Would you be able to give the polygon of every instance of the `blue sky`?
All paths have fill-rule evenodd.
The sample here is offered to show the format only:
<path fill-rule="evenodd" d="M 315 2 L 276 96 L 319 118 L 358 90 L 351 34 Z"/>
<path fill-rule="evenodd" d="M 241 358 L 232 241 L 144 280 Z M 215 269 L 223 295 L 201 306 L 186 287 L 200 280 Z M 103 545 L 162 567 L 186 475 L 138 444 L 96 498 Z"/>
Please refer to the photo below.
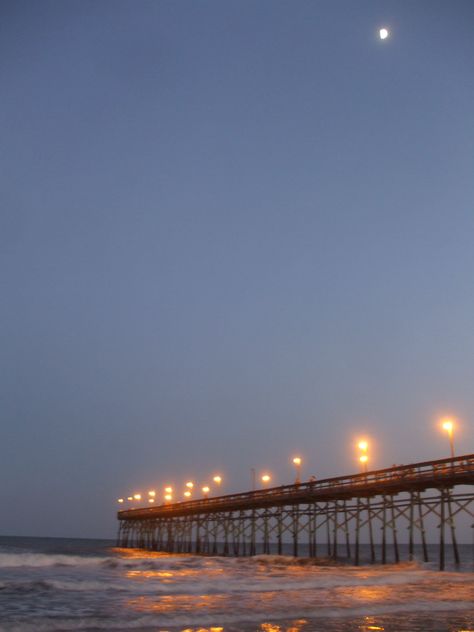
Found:
<path fill-rule="evenodd" d="M 251 468 L 271 470 L 276 483 L 292 480 L 290 457 L 298 452 L 304 459 L 303 475 L 331 476 L 356 470 L 354 440 L 362 434 L 371 437 L 373 467 L 448 456 L 448 445 L 435 423 L 446 412 L 457 416 L 456 451 L 473 453 L 474 179 L 474 5 L 469 0 L 400 2 L 323 0 L 316 2 L 251 1 L 155 2 L 19 1 L 0 4 L 1 142 L 0 165 L 1 386 L 2 422 L 0 503 L 11 510 L 0 518 L 0 533 L 15 535 L 109 536 L 115 531 L 116 496 L 170 482 L 179 487 L 189 476 L 204 483 L 217 470 L 225 476 L 227 492 L 248 489 Z M 392 36 L 383 43 L 376 37 L 380 26 L 388 26 Z"/>

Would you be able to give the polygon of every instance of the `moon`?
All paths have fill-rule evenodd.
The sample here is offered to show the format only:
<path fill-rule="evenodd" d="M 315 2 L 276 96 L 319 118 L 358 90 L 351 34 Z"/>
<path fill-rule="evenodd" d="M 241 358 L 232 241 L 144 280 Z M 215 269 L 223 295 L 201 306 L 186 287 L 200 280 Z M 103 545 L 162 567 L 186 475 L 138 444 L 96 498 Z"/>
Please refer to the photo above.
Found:
<path fill-rule="evenodd" d="M 379 36 L 381 40 L 384 40 L 388 38 L 389 36 L 389 32 L 387 28 L 380 28 L 379 31 Z"/>

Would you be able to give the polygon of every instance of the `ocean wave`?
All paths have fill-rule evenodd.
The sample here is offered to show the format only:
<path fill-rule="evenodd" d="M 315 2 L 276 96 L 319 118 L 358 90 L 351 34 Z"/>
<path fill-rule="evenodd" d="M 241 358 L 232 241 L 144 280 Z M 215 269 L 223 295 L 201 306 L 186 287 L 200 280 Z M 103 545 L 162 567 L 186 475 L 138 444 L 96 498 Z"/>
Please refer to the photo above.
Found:
<path fill-rule="evenodd" d="M 0 568 L 37 567 L 60 566 L 86 566 L 95 565 L 103 563 L 106 558 L 100 557 L 88 557 L 71 555 L 57 554 L 31 553 L 0 553 Z"/>
<path fill-rule="evenodd" d="M 47 581 L 41 580 L 37 580 L 35 581 L 12 581 L 0 582 L 0 594 L 2 595 L 9 594 L 7 595 L 18 594 L 25 594 L 33 592 L 43 592 L 52 589 L 52 586 Z"/>
<path fill-rule="evenodd" d="M 56 591 L 86 591 L 95 592 L 104 590 L 104 584 L 98 581 L 88 580 L 61 580 L 39 579 L 37 580 L 13 580 L 0 582 L 0 595 L 16 595 Z M 114 586 L 114 590 L 118 590 L 119 586 Z"/>
<path fill-rule="evenodd" d="M 265 629 L 256 621 L 271 621 L 277 630 L 286 622 L 293 630 L 298 628 L 291 627 L 291 622 L 299 619 L 307 624 L 301 627 L 302 632 L 309 632 L 317 630 L 367 630 L 367 607 L 347 608 L 344 612 L 327 608 L 315 608 L 293 613 L 289 617 L 287 612 L 276 612 L 266 615 L 239 611 L 238 607 L 231 611 L 217 614 L 191 613 L 175 614 L 172 619 L 161 614 L 151 614 L 139 615 L 132 618 L 116 617 L 51 617 L 47 616 L 38 618 L 34 621 L 18 620 L 4 627 L 0 624 L 0 630 L 11 632 L 68 632 L 78 630 L 139 630 L 143 632 L 154 632 L 159 628 L 164 628 L 170 632 L 186 629 L 193 630 L 209 630 L 216 626 L 228 632 L 239 632 L 261 630 Z M 466 604 L 430 604 L 394 606 L 376 606 L 370 609 L 371 618 L 387 618 L 396 617 L 397 627 L 392 629 L 413 631 L 413 628 L 400 625 L 401 621 L 413 615 L 426 624 L 426 617 L 430 615 L 438 617 L 438 621 L 442 626 L 444 621 L 452 623 L 455 616 L 465 619 L 467 611 Z M 352 622 L 352 626 L 347 628 L 346 623 Z M 426 629 L 424 625 L 415 629 Z"/>
<path fill-rule="evenodd" d="M 240 577 L 259 575 L 287 574 L 297 576 L 305 574 L 331 578 L 343 577 L 350 580 L 369 576 L 373 579 L 379 577 L 383 580 L 388 576 L 394 575 L 402 581 L 415 575 L 433 574 L 430 566 L 417 561 L 405 562 L 398 564 L 352 566 L 335 562 L 327 558 L 314 559 L 272 555 L 260 555 L 252 557 L 203 557 L 191 555 L 182 555 L 156 554 L 135 550 L 132 554 L 117 553 L 111 556 L 83 556 L 63 554 L 53 554 L 26 552 L 16 553 L 0 553 L 0 569 L 12 568 L 81 567 L 100 567 L 106 570 L 167 571 L 179 575 L 213 572 L 223 574 L 229 573 L 233 577 Z M 458 573 L 447 573 L 435 572 L 438 577 L 451 575 L 457 577 Z"/>

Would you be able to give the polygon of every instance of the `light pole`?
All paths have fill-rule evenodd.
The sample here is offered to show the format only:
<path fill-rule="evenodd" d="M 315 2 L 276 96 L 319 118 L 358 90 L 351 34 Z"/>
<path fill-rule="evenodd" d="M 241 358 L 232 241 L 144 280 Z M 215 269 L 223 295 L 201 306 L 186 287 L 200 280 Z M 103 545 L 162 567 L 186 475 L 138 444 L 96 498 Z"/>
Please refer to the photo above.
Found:
<path fill-rule="evenodd" d="M 368 460 L 369 460 L 367 452 L 368 452 L 368 442 L 365 440 L 360 440 L 358 443 L 358 447 L 361 452 L 359 456 L 359 461 L 361 465 L 362 469 L 362 471 L 366 473 L 367 472 L 367 468 Z"/>
<path fill-rule="evenodd" d="M 450 419 L 446 419 L 442 421 L 442 429 L 446 431 L 448 434 L 450 444 L 450 448 L 451 458 L 454 458 L 455 455 L 454 450 L 454 440 L 453 436 L 454 424 L 452 420 Z"/>
<path fill-rule="evenodd" d="M 251 477 L 252 491 L 255 491 L 256 487 L 256 473 L 255 468 L 251 468 Z"/>
<path fill-rule="evenodd" d="M 271 477 L 269 474 L 265 474 L 261 476 L 261 480 L 264 486 L 265 486 L 271 481 Z"/>
<path fill-rule="evenodd" d="M 294 457 L 292 461 L 295 466 L 296 470 L 296 473 L 295 484 L 300 484 L 301 482 L 301 468 L 302 460 L 301 458 L 297 456 L 298 457 Z"/>
<path fill-rule="evenodd" d="M 209 495 L 210 490 L 209 486 L 206 485 L 202 487 L 202 491 L 205 499 L 206 498 L 207 499 Z"/>

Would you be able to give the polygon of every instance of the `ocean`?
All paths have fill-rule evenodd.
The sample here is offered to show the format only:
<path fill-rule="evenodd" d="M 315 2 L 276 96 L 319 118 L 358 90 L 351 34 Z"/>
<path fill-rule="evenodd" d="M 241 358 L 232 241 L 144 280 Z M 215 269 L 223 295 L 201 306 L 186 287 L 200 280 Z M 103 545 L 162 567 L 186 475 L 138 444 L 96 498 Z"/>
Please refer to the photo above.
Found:
<path fill-rule="evenodd" d="M 457 570 L 448 558 L 448 570 L 439 573 L 435 563 L 405 562 L 399 564 L 354 566 L 323 560 L 258 555 L 252 558 L 227 558 L 155 553 L 137 550 L 115 548 L 113 541 L 1 537 L 0 542 L 0 628 L 1 632 L 105 631 L 133 630 L 143 632 L 370 632 L 383 630 L 387 632 L 474 632 L 474 582 L 472 546 L 461 546 L 464 564 Z"/>

